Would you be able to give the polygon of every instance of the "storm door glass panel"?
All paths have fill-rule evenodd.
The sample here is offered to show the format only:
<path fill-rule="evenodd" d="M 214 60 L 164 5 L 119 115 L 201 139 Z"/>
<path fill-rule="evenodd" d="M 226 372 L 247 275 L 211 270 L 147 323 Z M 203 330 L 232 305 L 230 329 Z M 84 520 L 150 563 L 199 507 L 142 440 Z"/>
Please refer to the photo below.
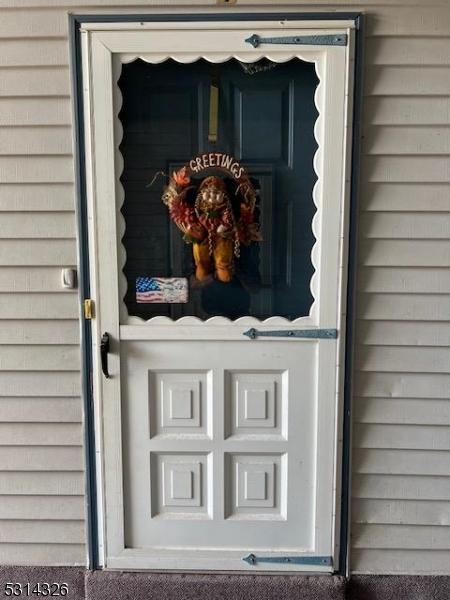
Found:
<path fill-rule="evenodd" d="M 124 131 L 120 148 L 124 162 L 121 180 L 124 190 L 123 216 L 125 220 L 125 232 L 122 240 L 126 253 L 124 272 L 128 285 L 124 300 L 130 315 L 147 320 L 155 316 L 175 318 L 191 315 L 206 319 L 216 315 L 234 319 L 248 315 L 261 319 L 277 316 L 293 319 L 308 314 L 313 300 L 309 286 L 314 270 L 310 255 L 315 241 L 312 231 L 312 221 L 315 211 L 313 188 L 317 178 L 312 164 L 317 145 L 313 132 L 317 114 L 314 97 L 318 81 L 313 65 L 296 59 L 278 65 L 265 60 L 250 66 L 233 59 L 216 66 L 202 60 L 190 64 L 180 64 L 170 60 L 154 65 L 138 60 L 123 66 L 119 84 L 123 100 L 119 116 Z M 196 244 L 175 225 L 161 197 L 172 173 L 177 173 L 195 157 L 204 161 L 198 173 L 192 171 L 185 199 L 197 211 L 197 199 L 201 191 L 208 188 L 205 179 L 213 177 L 229 200 L 232 221 L 236 224 L 241 217 L 238 181 L 215 164 L 236 164 L 235 171 L 244 168 L 257 196 L 252 218 L 261 240 L 237 240 L 232 232 L 233 248 L 224 271 L 214 240 L 210 240 L 208 252 L 203 249 L 203 273 L 196 258 Z"/>

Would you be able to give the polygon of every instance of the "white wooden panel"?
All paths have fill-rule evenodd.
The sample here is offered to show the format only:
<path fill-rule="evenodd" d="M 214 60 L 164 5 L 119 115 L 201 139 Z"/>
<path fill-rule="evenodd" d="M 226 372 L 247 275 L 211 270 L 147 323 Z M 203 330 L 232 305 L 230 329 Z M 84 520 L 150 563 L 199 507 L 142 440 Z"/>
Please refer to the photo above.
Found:
<path fill-rule="evenodd" d="M 45 447 L 35 446 L 2 446 L 0 456 L 0 470 L 5 471 L 79 471 L 83 469 L 83 451 L 81 446 L 70 446 L 66 447 L 58 446 L 49 446 Z"/>
<path fill-rule="evenodd" d="M 49 543 L 44 544 L 34 543 L 0 543 L 0 562 L 5 565 L 9 564 L 14 565 L 58 566 L 61 565 L 82 566 L 86 565 L 86 550 L 84 544 L 71 544 L 65 543 L 61 544 Z"/>
<path fill-rule="evenodd" d="M 4 319 L 77 319 L 79 313 L 78 298 L 75 293 L 59 294 L 48 293 L 24 294 L 11 294 L 0 293 L 0 313 Z"/>
<path fill-rule="evenodd" d="M 35 182 L 39 183 L 42 182 L 69 183 L 73 181 L 74 175 L 73 161 L 71 157 L 61 156 L 54 156 L 48 157 L 34 156 L 4 157 L 0 157 L 0 178 L 5 183 L 22 183 L 27 182 L 31 183 Z"/>
<path fill-rule="evenodd" d="M 358 294 L 357 305 L 358 317 L 370 320 L 398 320 L 413 321 L 417 320 L 428 321 L 447 321 L 450 317 L 450 306 L 445 295 L 429 295 L 385 294 Z"/>
<path fill-rule="evenodd" d="M 0 127 L 0 155 L 63 155 L 72 155 L 72 136 L 71 129 L 66 126 L 35 126 L 31 127 Z"/>
<path fill-rule="evenodd" d="M 14 495 L 0 496 L 0 512 L 2 519 L 27 520 L 41 521 L 46 520 L 52 521 L 55 520 L 84 520 L 85 515 L 84 496 L 64 496 L 60 497 L 50 496 L 42 496 L 34 497 Z"/>
<path fill-rule="evenodd" d="M 356 396 L 373 397 L 421 398 L 450 398 L 450 376 L 441 374 L 381 373 L 366 373 L 356 372 L 354 376 L 355 384 L 355 392 Z"/>
<path fill-rule="evenodd" d="M 385 293 L 425 293 L 450 293 L 450 269 L 440 268 L 429 268 L 425 269 L 421 268 L 407 267 L 400 268 L 392 267 L 361 267 L 358 272 L 357 281 L 358 290 L 362 292 Z"/>
<path fill-rule="evenodd" d="M 82 429 L 79 423 L 54 423 L 0 423 L 0 445 L 5 446 L 20 446 L 24 445 L 41 446 L 81 446 L 83 441 L 82 436 Z"/>
<path fill-rule="evenodd" d="M 356 351 L 355 368 L 361 371 L 423 373 L 447 373 L 449 370 L 450 358 L 450 348 L 434 347 L 415 347 L 373 346 L 358 346 Z"/>
<path fill-rule="evenodd" d="M 361 241 L 360 254 L 360 261 L 363 265 L 370 266 L 388 266 L 437 267 L 450 267 L 450 247 L 448 241 L 440 240 L 365 240 Z"/>
<path fill-rule="evenodd" d="M 421 550 L 405 550 L 365 549 L 354 549 L 352 552 L 352 572 L 355 574 L 361 573 L 406 574 L 418 575 L 447 574 L 450 561 L 450 551 L 445 551 L 429 550 L 425 551 Z"/>
<path fill-rule="evenodd" d="M 0 291 L 17 292 L 50 292 L 73 293 L 73 290 L 69 290 L 61 286 L 61 275 L 62 269 L 59 267 L 0 267 Z M 73 221 L 73 216 L 69 213 L 69 219 Z M 25 215 L 26 220 L 29 215 Z"/>
<path fill-rule="evenodd" d="M 15 39 L 9 40 L 3 39 L 0 43 L 0 67 L 29 66 L 46 66 L 67 65 L 69 61 L 68 48 L 68 42 L 64 39 L 33 39 L 29 40 L 25 43 L 20 39 Z"/>
<path fill-rule="evenodd" d="M 35 67 L 12 67 L 0 68 L 0 79 L 3 84 L 0 90 L 0 97 L 5 97 L 38 96 L 42 98 L 41 102 L 45 102 L 44 98 L 55 96 L 61 97 L 70 95 L 70 81 L 69 70 L 67 66 L 42 68 Z M 0 25 L 4 22 L 2 18 Z"/>
<path fill-rule="evenodd" d="M 450 450 L 450 427 L 440 424 L 435 426 L 422 424 L 417 425 L 391 424 L 366 424 L 356 423 L 354 426 L 354 446 L 359 448 L 390 449 Z"/>
<path fill-rule="evenodd" d="M 7 423 L 56 423 L 58 431 L 61 423 L 81 423 L 82 419 L 82 401 L 80 397 L 66 398 L 62 397 L 58 398 L 20 397 L 0 397 L 0 419 L 2 427 Z"/>
<path fill-rule="evenodd" d="M 433 157 L 426 156 L 422 157 L 412 156 L 390 156 L 374 157 L 365 157 L 362 162 L 362 166 L 363 176 L 365 180 L 373 182 L 426 182 L 437 183 L 450 181 L 450 157 L 445 156 Z"/>
<path fill-rule="evenodd" d="M 0 474 L 0 503 L 2 495 L 41 496 L 83 496 L 85 488 L 85 477 L 83 472 L 69 471 L 70 472 L 58 471 L 54 472 L 48 471 L 26 472 L 2 471 Z"/>
<path fill-rule="evenodd" d="M 71 320 L 57 320 L 53 318 L 50 320 L 26 320 L 22 319 L 18 320 L 5 320 L 1 321 L 0 332 L 0 344 L 79 344 L 79 323 L 75 318 Z"/>
<path fill-rule="evenodd" d="M 0 543 L 46 543 L 57 544 L 84 543 L 84 529 L 85 525 L 83 521 L 55 521 L 51 520 L 47 521 L 19 520 L 0 520 Z"/>
<path fill-rule="evenodd" d="M 384 476 L 388 474 L 395 475 L 402 477 L 407 475 L 420 476 L 441 476 L 448 477 L 450 474 L 450 463 L 447 452 L 442 451 L 393 449 L 389 450 L 383 449 L 367 449 L 361 448 L 354 452 L 353 463 L 353 472 L 356 474 L 367 474 Z"/>
<path fill-rule="evenodd" d="M 403 322 L 379 321 L 367 321 L 359 320 L 357 324 L 356 333 L 356 342 L 361 345 L 394 346 L 450 346 L 450 323 L 409 321 Z"/>
<path fill-rule="evenodd" d="M 450 210 L 450 185 L 431 183 L 427 184 L 419 183 L 410 184 L 406 183 L 371 183 L 363 182 L 361 186 L 360 201 L 364 210 L 385 211 L 417 211 L 432 212 L 436 211 L 441 212 Z"/>
<path fill-rule="evenodd" d="M 434 95 L 448 95 L 450 92 L 450 69 L 446 66 L 430 67 L 432 66 L 367 66 L 365 73 L 365 80 L 364 91 L 365 95 L 378 96 L 418 96 L 422 95 L 428 97 Z"/>
<path fill-rule="evenodd" d="M 382 96 L 378 97 L 366 97 L 364 100 L 365 125 L 437 125 L 446 126 L 450 124 L 450 98 L 444 97 L 421 97 Z"/>
<path fill-rule="evenodd" d="M 365 55 L 365 60 L 367 64 L 386 65 L 411 65 L 415 66 L 420 65 L 424 66 L 447 65 L 450 63 L 450 53 L 448 41 L 445 37 L 425 37 L 422 32 L 422 37 L 382 37 L 368 38 L 366 42 Z"/>
<path fill-rule="evenodd" d="M 65 239 L 49 240 L 41 239 L 39 240 L 0 240 L 0 265 L 10 266 L 14 265 L 35 266 L 50 266 L 54 265 L 63 266 L 69 266 L 77 264 L 76 247 L 75 239 Z M 61 298 L 57 301 L 62 303 Z"/>
<path fill-rule="evenodd" d="M 404 548 L 409 550 L 416 549 L 421 549 L 438 550 L 449 549 L 450 543 L 450 539 L 449 530 L 445 527 L 402 525 L 391 525 L 387 527 L 382 524 L 372 524 L 364 525 L 354 524 L 352 528 L 352 542 L 354 548 L 376 548 L 395 549 Z"/>
<path fill-rule="evenodd" d="M 74 195 L 74 186 L 70 183 L 38 183 L 0 184 L 0 211 L 73 211 L 75 206 Z"/>
<path fill-rule="evenodd" d="M 450 425 L 450 400 L 445 399 L 405 399 L 383 398 L 371 398 L 357 397 L 353 399 L 353 417 L 355 422 L 364 423 L 374 423 L 422 425 Z"/>
<path fill-rule="evenodd" d="M 446 526 L 450 525 L 450 503 L 442 501 L 416 501 L 394 500 L 368 499 L 354 499 L 352 502 L 352 510 L 353 522 L 362 524 L 371 523 L 394 524 L 399 525 L 403 524 L 414 525 L 442 525 Z"/>
<path fill-rule="evenodd" d="M 443 239 L 450 238 L 450 213 L 410 213 L 404 212 L 400 213 L 386 212 L 369 212 L 362 213 L 360 217 L 361 235 L 366 238 L 387 239 Z"/>
<path fill-rule="evenodd" d="M 71 125 L 70 99 L 64 97 L 48 98 L 43 99 L 39 98 L 0 98 L 0 126 L 49 125 Z"/>
<path fill-rule="evenodd" d="M 362 149 L 365 154 L 376 155 L 409 155 L 413 154 L 424 155 L 431 155 L 448 154 L 450 151 L 450 130 L 442 127 L 384 126 L 369 126 L 364 133 L 364 137 Z"/>
<path fill-rule="evenodd" d="M 16 238 L 22 238 L 26 239 L 35 238 L 42 238 L 46 239 L 51 238 L 71 238 L 75 239 L 75 215 L 66 211 L 61 213 L 31 213 L 25 214 L 21 212 L 2 213 L 2 237 L 11 239 Z"/>
<path fill-rule="evenodd" d="M 75 396 L 79 396 L 81 391 L 80 380 L 80 374 L 76 372 L 57 372 L 53 373 L 49 372 L 0 372 L 0 386 L 1 394 L 8 397 L 25 396 L 43 396 L 48 397 Z"/>

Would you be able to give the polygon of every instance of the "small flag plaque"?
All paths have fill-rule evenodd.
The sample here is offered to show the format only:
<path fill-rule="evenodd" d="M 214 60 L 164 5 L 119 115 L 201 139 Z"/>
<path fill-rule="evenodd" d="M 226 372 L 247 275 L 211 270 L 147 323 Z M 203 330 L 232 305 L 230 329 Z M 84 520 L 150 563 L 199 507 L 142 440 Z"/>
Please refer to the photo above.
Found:
<path fill-rule="evenodd" d="M 188 303 L 188 280 L 185 278 L 143 277 L 136 277 L 136 303 Z"/>

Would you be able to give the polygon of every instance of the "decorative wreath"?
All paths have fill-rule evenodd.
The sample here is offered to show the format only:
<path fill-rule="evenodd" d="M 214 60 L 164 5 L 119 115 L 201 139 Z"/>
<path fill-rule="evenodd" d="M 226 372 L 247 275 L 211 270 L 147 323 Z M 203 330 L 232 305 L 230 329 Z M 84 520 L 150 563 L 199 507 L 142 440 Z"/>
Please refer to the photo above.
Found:
<path fill-rule="evenodd" d="M 183 233 L 185 242 L 192 243 L 197 278 L 202 281 L 214 274 L 221 282 L 230 282 L 233 276 L 234 258 L 240 257 L 240 245 L 262 240 L 255 214 L 255 210 L 257 193 L 244 168 L 229 155 L 220 153 L 210 153 L 195 157 L 171 176 L 169 182 L 162 195 L 163 202 L 168 206 L 170 218 Z M 212 168 L 227 175 L 232 182 L 230 187 L 221 176 L 211 175 L 201 180 L 194 181 L 191 176 Z M 235 191 L 230 193 L 229 188 Z"/>

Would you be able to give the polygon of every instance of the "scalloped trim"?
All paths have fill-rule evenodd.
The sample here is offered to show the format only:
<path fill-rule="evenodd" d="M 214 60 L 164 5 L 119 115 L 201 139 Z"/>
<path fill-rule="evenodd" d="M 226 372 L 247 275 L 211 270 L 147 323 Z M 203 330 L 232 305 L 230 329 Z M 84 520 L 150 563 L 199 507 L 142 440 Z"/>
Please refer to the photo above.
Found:
<path fill-rule="evenodd" d="M 318 314 L 318 288 L 319 284 L 318 271 L 320 264 L 320 245 L 319 234 L 322 218 L 321 191 L 322 187 L 323 155 L 321 141 L 323 137 L 323 93 L 322 60 L 298 53 L 279 53 L 275 55 L 268 53 L 253 54 L 249 55 L 217 53 L 213 55 L 186 54 L 182 56 L 162 54 L 123 54 L 113 60 L 114 104 L 116 117 L 114 123 L 116 182 L 116 210 L 118 234 L 117 238 L 119 299 L 120 311 L 120 323 L 129 325 L 136 324 L 209 326 L 226 325 L 252 326 L 267 325 L 275 326 L 306 325 L 314 325 Z M 123 137 L 123 128 L 118 115 L 122 106 L 123 100 L 118 81 L 122 71 L 122 64 L 127 64 L 139 59 L 152 64 L 160 64 L 171 59 L 182 64 L 190 64 L 202 59 L 212 63 L 223 63 L 233 59 L 248 63 L 256 62 L 264 57 L 274 62 L 282 63 L 297 59 L 314 64 L 318 81 L 314 96 L 314 100 L 318 115 L 314 125 L 314 136 L 317 143 L 317 149 L 313 158 L 313 167 L 317 177 L 313 188 L 312 197 L 316 210 L 312 220 L 312 230 L 315 240 L 311 252 L 311 260 L 314 270 L 310 282 L 310 288 L 313 299 L 308 315 L 301 316 L 291 321 L 283 317 L 273 316 L 263 321 L 251 316 L 246 316 L 233 320 L 223 317 L 215 316 L 205 320 L 192 316 L 186 316 L 175 320 L 164 316 L 157 316 L 147 320 L 130 314 L 124 301 L 128 286 L 127 280 L 123 271 L 127 257 L 125 247 L 122 242 L 126 227 L 125 220 L 121 211 L 125 198 L 125 192 L 120 179 L 125 164 L 119 147 Z"/>

